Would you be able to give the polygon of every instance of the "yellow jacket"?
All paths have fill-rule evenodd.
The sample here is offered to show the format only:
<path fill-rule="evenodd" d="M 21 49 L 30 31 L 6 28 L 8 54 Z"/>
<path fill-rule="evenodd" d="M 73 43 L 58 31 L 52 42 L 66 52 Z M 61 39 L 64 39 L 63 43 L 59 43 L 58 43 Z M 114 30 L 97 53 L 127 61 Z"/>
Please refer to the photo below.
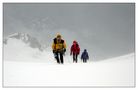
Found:
<path fill-rule="evenodd" d="M 59 43 L 55 37 L 53 44 L 52 45 L 52 49 L 57 51 L 58 50 L 66 49 L 66 45 L 65 41 L 61 39 L 61 41 Z"/>

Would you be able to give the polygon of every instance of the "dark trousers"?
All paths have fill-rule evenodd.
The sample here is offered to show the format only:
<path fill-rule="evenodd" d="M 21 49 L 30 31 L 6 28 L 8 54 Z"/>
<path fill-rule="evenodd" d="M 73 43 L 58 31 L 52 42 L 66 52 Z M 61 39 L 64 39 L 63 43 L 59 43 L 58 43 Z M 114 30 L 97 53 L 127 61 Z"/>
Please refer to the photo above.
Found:
<path fill-rule="evenodd" d="M 77 60 L 78 54 L 73 53 L 73 62 L 76 62 L 77 64 L 78 58 Z"/>
<path fill-rule="evenodd" d="M 87 61 L 87 59 L 83 59 L 83 62 L 86 63 Z"/>
<path fill-rule="evenodd" d="M 60 63 L 58 64 L 63 63 L 61 64 L 65 63 L 63 61 L 63 54 L 61 53 L 55 53 L 56 56 L 55 57 L 57 61 L 57 63 Z M 59 58 L 60 55 L 60 60 Z"/>

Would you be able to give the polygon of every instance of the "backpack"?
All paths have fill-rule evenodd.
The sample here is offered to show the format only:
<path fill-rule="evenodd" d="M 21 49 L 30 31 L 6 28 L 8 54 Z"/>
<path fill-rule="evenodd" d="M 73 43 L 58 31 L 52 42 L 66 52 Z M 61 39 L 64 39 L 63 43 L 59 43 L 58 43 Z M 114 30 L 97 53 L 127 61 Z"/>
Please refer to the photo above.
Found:
<path fill-rule="evenodd" d="M 76 43 L 76 48 L 73 44 L 71 48 L 72 52 L 77 53 L 81 52 L 80 51 L 79 45 L 77 44 Z"/>
<path fill-rule="evenodd" d="M 84 59 L 88 59 L 88 53 L 87 52 L 83 52 L 82 57 Z"/>

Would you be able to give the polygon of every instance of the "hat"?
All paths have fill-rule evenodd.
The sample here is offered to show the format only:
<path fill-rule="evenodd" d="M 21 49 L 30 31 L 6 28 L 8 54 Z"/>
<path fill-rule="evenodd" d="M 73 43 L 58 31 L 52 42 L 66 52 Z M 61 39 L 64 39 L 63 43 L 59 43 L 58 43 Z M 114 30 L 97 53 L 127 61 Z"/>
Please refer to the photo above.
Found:
<path fill-rule="evenodd" d="M 74 39 L 73 43 L 77 43 Z"/>
<path fill-rule="evenodd" d="M 61 38 L 61 35 L 58 33 L 56 37 L 59 38 Z"/>

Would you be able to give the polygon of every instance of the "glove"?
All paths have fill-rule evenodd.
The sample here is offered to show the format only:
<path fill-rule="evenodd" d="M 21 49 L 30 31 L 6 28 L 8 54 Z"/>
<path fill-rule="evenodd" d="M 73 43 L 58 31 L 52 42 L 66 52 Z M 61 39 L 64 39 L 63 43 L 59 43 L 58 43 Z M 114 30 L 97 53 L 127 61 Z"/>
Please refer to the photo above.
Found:
<path fill-rule="evenodd" d="M 56 53 L 56 50 L 53 50 L 53 53 Z"/>
<path fill-rule="evenodd" d="M 56 60 L 57 57 L 56 50 L 53 50 L 54 57 Z"/>
<path fill-rule="evenodd" d="M 66 50 L 65 48 L 60 51 L 60 52 L 64 54 L 65 54 Z"/>
<path fill-rule="evenodd" d="M 64 52 L 65 54 L 66 50 L 64 47 Z"/>
<path fill-rule="evenodd" d="M 73 53 L 70 53 L 70 57 L 72 54 Z"/>
<path fill-rule="evenodd" d="M 76 53 L 79 55 L 80 53 L 81 52 Z"/>

